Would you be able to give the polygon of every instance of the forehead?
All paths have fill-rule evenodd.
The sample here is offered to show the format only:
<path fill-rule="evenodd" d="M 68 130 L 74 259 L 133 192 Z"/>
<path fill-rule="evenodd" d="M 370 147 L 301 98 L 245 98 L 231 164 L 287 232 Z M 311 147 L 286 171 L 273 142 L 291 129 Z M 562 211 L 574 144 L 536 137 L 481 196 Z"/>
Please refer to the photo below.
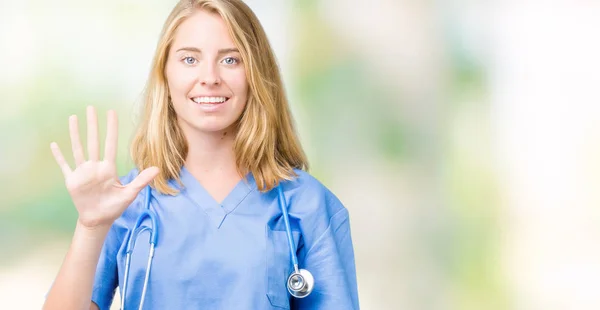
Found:
<path fill-rule="evenodd" d="M 186 18 L 178 28 L 174 36 L 173 47 L 179 47 L 183 46 L 196 47 L 203 50 L 213 48 L 226 48 L 235 47 L 234 43 L 230 35 L 226 24 L 219 14 L 210 12 L 203 10 L 196 10 L 192 15 Z"/>

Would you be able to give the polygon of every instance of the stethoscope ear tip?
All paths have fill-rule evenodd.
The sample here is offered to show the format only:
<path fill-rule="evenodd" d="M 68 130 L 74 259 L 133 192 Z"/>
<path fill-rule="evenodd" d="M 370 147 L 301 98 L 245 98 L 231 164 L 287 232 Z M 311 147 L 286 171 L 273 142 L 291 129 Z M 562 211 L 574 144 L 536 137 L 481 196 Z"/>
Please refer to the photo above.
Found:
<path fill-rule="evenodd" d="M 306 297 L 311 293 L 314 288 L 314 278 L 308 270 L 304 269 L 301 269 L 297 272 L 293 272 L 288 278 L 287 285 L 288 291 L 293 297 L 298 298 L 302 298 Z"/>

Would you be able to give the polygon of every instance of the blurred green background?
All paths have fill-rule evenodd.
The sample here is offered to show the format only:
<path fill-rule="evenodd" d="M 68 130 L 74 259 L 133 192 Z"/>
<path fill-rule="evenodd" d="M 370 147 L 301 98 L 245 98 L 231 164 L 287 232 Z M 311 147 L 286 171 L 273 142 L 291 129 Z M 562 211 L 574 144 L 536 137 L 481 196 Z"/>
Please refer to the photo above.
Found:
<path fill-rule="evenodd" d="M 595 289 L 600 278 L 600 252 L 594 249 L 600 239 L 598 203 L 600 116 L 598 82 L 600 43 L 594 30 L 600 28 L 598 3 L 561 4 L 513 3 L 500 1 L 318 0 L 248 0 L 265 28 L 277 54 L 303 143 L 312 165 L 311 173 L 332 190 L 350 210 L 362 309 L 599 309 L 600 296 Z M 0 265 L 0 309 L 39 309 L 66 252 L 77 216 L 48 146 L 54 140 L 69 155 L 68 116 L 75 113 L 83 118 L 86 105 L 96 105 L 102 118 L 108 108 L 117 110 L 120 120 L 119 173 L 124 174 L 133 166 L 128 153 L 140 97 L 161 26 L 176 1 L 105 0 L 101 2 L 0 0 Z"/>

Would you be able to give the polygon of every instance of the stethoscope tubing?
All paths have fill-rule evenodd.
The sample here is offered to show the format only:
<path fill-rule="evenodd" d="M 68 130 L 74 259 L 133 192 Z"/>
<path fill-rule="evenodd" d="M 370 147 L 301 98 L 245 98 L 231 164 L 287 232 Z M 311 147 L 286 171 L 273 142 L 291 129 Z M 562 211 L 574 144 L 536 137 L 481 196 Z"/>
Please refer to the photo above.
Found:
<path fill-rule="evenodd" d="M 281 185 L 277 186 L 278 198 L 279 205 L 282 212 L 283 217 L 289 246 L 290 255 L 292 262 L 294 268 L 297 273 L 298 271 L 298 262 L 296 254 L 293 249 L 295 248 L 294 243 L 293 236 L 291 230 L 291 226 L 288 213 L 286 200 L 282 190 Z"/>

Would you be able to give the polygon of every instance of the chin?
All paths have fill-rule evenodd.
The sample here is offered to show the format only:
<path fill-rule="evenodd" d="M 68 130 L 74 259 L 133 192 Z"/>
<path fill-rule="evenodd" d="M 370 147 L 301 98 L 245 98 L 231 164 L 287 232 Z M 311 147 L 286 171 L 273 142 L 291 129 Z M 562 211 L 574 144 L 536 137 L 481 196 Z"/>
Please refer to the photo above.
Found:
<path fill-rule="evenodd" d="M 233 124 L 228 123 L 224 124 L 223 123 L 209 124 L 203 123 L 205 124 L 196 124 L 198 125 L 192 127 L 196 131 L 206 133 L 220 133 L 224 131 L 229 131 L 234 128 Z"/>
<path fill-rule="evenodd" d="M 200 134 L 220 133 L 224 131 L 233 131 L 237 126 L 236 118 L 230 117 L 233 115 L 224 116 L 226 115 L 207 115 L 203 113 L 199 115 L 192 113 L 186 115 L 185 114 L 178 118 L 181 129 L 188 133 L 193 135 Z"/>

